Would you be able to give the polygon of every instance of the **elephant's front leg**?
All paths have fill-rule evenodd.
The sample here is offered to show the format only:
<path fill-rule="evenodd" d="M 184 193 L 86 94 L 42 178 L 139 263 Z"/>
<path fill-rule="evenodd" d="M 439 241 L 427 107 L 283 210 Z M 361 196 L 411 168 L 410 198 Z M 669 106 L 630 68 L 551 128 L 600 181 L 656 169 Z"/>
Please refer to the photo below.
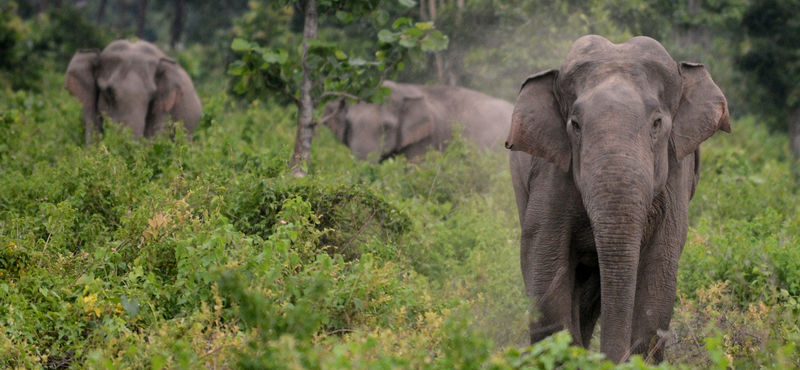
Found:
<path fill-rule="evenodd" d="M 675 301 L 679 258 L 686 238 L 687 229 L 686 222 L 680 222 L 675 218 L 675 213 L 683 213 L 684 221 L 686 216 L 685 210 L 669 210 L 661 228 L 656 231 L 652 238 L 652 242 L 645 246 L 641 252 L 637 283 L 631 342 L 631 354 L 640 354 L 654 362 L 658 363 L 662 361 L 666 338 L 664 335 L 668 332 Z"/>
<path fill-rule="evenodd" d="M 526 219 L 531 221 L 526 223 L 523 229 L 521 249 L 521 261 L 527 294 L 534 299 L 534 304 L 537 310 L 538 317 L 530 322 L 530 336 L 532 344 L 537 342 L 558 331 L 568 327 L 573 338 L 581 338 L 579 328 L 573 325 L 573 306 L 572 302 L 575 276 L 575 267 L 570 258 L 570 231 L 565 229 L 566 222 L 532 212 L 527 212 Z"/>

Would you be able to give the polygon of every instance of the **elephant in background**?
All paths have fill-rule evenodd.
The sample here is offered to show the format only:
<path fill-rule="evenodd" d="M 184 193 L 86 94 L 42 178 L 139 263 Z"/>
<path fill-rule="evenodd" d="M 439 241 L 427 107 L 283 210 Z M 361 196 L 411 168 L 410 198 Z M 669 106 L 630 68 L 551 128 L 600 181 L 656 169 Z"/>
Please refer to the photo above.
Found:
<path fill-rule="evenodd" d="M 176 121 L 181 121 L 188 134 L 192 134 L 202 114 L 202 107 L 192 82 L 186 71 L 155 46 L 145 41 L 130 42 L 126 40 L 118 40 L 111 43 L 101 52 L 97 50 L 79 51 L 73 57 L 67 69 L 65 87 L 82 103 L 86 145 L 89 145 L 93 134 L 103 132 L 102 122 L 104 118 L 123 123 L 132 129 L 135 138 L 151 137 L 164 128 L 164 122 L 170 117 Z"/>
<path fill-rule="evenodd" d="M 521 267 L 527 294 L 532 297 L 541 316 L 530 324 L 531 342 L 536 342 L 557 331 L 568 328 L 576 344 L 588 347 L 598 318 L 602 323 L 600 350 L 612 361 L 621 362 L 631 354 L 651 355 L 655 362 L 663 360 L 663 342 L 659 334 L 669 329 L 676 293 L 678 263 L 687 235 L 689 202 L 699 181 L 700 144 L 719 130 L 730 132 L 727 101 L 702 64 L 676 63 L 660 43 L 648 37 L 636 37 L 618 45 L 594 34 L 575 40 L 560 68 L 532 75 L 524 82 L 516 102 L 506 147 L 511 149 L 510 164 L 521 227 Z"/>
<path fill-rule="evenodd" d="M 348 146 L 355 157 L 365 160 L 372 154 L 381 161 L 398 154 L 403 154 L 410 159 L 422 154 L 431 148 L 442 151 L 453 136 L 453 131 L 457 124 L 463 125 L 463 137 L 476 142 L 480 148 L 499 149 L 510 123 L 513 104 L 462 87 L 416 85 L 384 81 L 383 86 L 391 88 L 393 93 L 384 105 L 361 102 L 351 105 L 341 98 L 326 105 L 323 115 L 323 123 L 330 128 L 341 142 Z"/>

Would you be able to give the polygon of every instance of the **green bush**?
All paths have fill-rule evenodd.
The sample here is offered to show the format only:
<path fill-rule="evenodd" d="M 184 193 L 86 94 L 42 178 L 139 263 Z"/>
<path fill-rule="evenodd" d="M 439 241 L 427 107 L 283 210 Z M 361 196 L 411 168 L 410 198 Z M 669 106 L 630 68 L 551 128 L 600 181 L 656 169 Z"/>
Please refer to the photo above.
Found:
<path fill-rule="evenodd" d="M 271 101 L 236 102 L 210 85 L 199 84 L 206 113 L 190 142 L 183 134 L 136 142 L 126 127 L 109 124 L 101 141 L 84 148 L 79 104 L 64 88 L 61 73 L 46 73 L 43 93 L 16 91 L 0 102 L 0 345 L 0 365 L 11 368 L 275 368 L 550 369 L 554 368 L 611 369 L 648 368 L 639 358 L 615 367 L 594 351 L 570 347 L 570 337 L 562 333 L 531 347 L 527 347 L 527 322 L 532 316 L 519 269 L 519 226 L 506 153 L 484 153 L 457 137 L 443 153 L 432 152 L 414 163 L 398 157 L 378 165 L 356 161 L 327 129 L 320 128 L 313 147 L 311 176 L 299 180 L 290 175 L 287 164 L 294 132 L 294 112 Z M 797 245 L 797 189 L 791 179 L 785 138 L 771 135 L 750 117 L 733 122 L 734 134 L 716 136 L 703 146 L 702 180 L 691 206 L 691 226 L 679 273 L 679 297 L 667 343 L 667 368 L 795 368 L 800 358 L 792 346 L 800 337 L 800 278 Z"/>
<path fill-rule="evenodd" d="M 31 43 L 27 42 L 31 35 L 31 30 L 20 18 L 17 14 L 16 3 L 3 3 L 0 7 L 0 91 L 6 92 L 19 89 L 33 90 L 38 91 L 38 84 L 41 78 L 43 66 L 42 54 L 35 53 Z"/>

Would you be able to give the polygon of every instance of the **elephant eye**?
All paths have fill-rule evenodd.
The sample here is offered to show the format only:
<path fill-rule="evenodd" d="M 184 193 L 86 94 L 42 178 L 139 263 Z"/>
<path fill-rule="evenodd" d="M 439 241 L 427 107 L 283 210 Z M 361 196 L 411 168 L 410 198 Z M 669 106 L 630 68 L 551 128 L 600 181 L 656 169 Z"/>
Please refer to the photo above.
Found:
<path fill-rule="evenodd" d="M 570 124 L 575 133 L 580 133 L 581 129 L 580 125 L 576 120 L 572 119 L 570 119 Z"/>
<path fill-rule="evenodd" d="M 661 118 L 657 118 L 653 123 L 653 128 L 657 128 L 661 125 L 662 121 L 662 119 Z"/>
<path fill-rule="evenodd" d="M 103 91 L 103 95 L 106 101 L 106 102 L 110 104 L 115 102 L 115 93 L 113 88 L 112 87 L 108 87 Z"/>

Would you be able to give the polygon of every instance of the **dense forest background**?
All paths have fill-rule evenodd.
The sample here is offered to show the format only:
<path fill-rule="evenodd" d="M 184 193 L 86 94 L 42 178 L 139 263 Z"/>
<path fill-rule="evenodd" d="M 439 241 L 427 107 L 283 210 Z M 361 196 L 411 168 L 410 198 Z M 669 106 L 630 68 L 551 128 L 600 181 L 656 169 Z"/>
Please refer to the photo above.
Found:
<path fill-rule="evenodd" d="M 451 39 L 446 50 L 429 55 L 415 54 L 397 79 L 406 82 L 460 85 L 513 101 L 519 84 L 528 74 L 558 66 L 572 41 L 585 34 L 600 34 L 618 43 L 639 34 L 660 40 L 676 60 L 705 62 L 728 98 L 732 115 L 758 114 L 767 120 L 774 130 L 796 130 L 800 102 L 799 73 L 800 27 L 796 12 L 797 0 L 691 0 L 671 1 L 649 0 L 581 1 L 559 0 L 421 0 L 411 9 L 394 2 L 374 2 L 380 9 L 376 17 L 343 22 L 332 9 L 321 15 L 321 39 L 337 41 L 347 51 L 367 57 L 377 41 L 376 32 L 388 20 L 404 15 L 420 21 L 431 21 Z M 193 78 L 202 79 L 221 75 L 236 57 L 229 47 L 233 39 L 239 37 L 268 46 L 291 46 L 302 34 L 303 20 L 302 1 L 99 0 L 91 1 L 45 0 L 15 1 L 3 0 L 1 71 L 5 72 L 3 83 L 6 88 L 35 88 L 44 60 L 54 59 L 56 69 L 63 69 L 73 53 L 82 48 L 102 48 L 112 39 L 134 37 L 159 44 L 178 56 Z M 9 73 L 20 68 L 26 73 Z"/>
<path fill-rule="evenodd" d="M 400 18 L 431 23 L 450 39 L 446 50 L 408 50 L 391 74 L 397 81 L 465 86 L 512 102 L 525 76 L 559 65 L 573 41 L 586 33 L 600 34 L 617 43 L 641 34 L 661 41 L 676 61 L 703 62 L 729 101 L 733 133 L 716 135 L 703 145 L 701 181 L 691 205 L 690 228 L 679 271 L 678 294 L 671 330 L 663 335 L 667 362 L 656 367 L 637 357 L 622 366 L 604 362 L 595 340 L 588 351 L 572 347 L 564 332 L 527 348 L 527 321 L 531 316 L 519 269 L 519 228 L 506 152 L 485 153 L 458 136 L 444 152 L 431 152 L 417 162 L 395 157 L 379 165 L 355 160 L 327 128 L 317 126 L 309 177 L 294 177 L 290 160 L 298 113 L 290 99 L 260 83 L 242 84 L 242 76 L 228 71 L 248 56 L 232 48 L 235 39 L 296 52 L 303 36 L 303 1 L 179 0 L 0 0 L 0 368 L 112 368 L 391 369 L 616 369 L 680 368 L 794 369 L 800 367 L 800 210 L 796 160 L 800 145 L 800 0 L 553 0 L 364 0 L 364 17 L 343 11 L 345 2 L 320 0 L 319 39 L 368 64 L 382 47 L 380 33 Z M 101 141 L 84 146 L 80 103 L 64 89 L 64 71 L 76 50 L 103 47 L 116 38 L 149 40 L 178 61 L 193 78 L 205 112 L 191 141 L 181 134 L 137 142 L 124 127 L 109 124 Z M 319 120 L 322 98 L 313 113 Z"/>

